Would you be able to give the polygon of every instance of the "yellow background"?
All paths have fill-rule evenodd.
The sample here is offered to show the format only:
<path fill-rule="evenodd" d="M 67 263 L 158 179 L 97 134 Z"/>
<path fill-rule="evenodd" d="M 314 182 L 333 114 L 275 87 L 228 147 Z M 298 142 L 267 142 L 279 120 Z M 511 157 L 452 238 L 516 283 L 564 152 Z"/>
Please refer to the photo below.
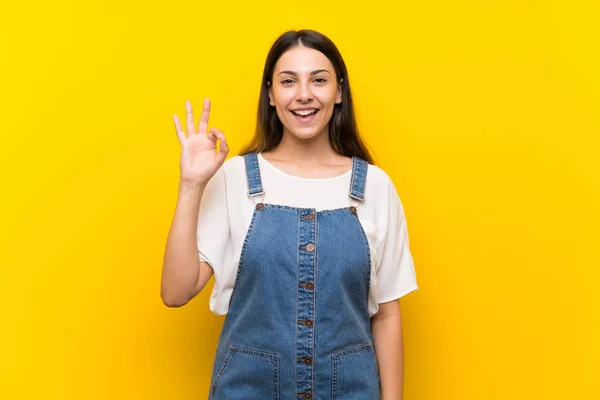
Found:
<path fill-rule="evenodd" d="M 176 112 L 183 120 L 185 99 L 198 109 L 204 97 L 212 98 L 211 124 L 224 130 L 234 156 L 253 132 L 260 80 L 267 51 L 278 35 L 288 29 L 312 28 L 324 32 L 337 44 L 347 63 L 362 133 L 380 165 L 393 178 L 405 208 L 420 290 L 401 299 L 406 357 L 405 399 L 427 400 L 482 399 L 598 399 L 600 354 L 599 275 L 599 208 L 600 4 L 590 0 L 527 1 L 331 2 L 160 2 L 122 1 L 82 2 L 65 0 L 4 4 L 0 19 L 1 67 L 0 148 L 2 196 L 0 202 L 1 262 L 0 399 L 206 399 L 214 353 L 223 319 L 207 309 L 211 285 L 183 309 L 169 309 L 162 304 L 159 293 L 163 251 L 177 196 L 180 149 L 171 117 Z"/>

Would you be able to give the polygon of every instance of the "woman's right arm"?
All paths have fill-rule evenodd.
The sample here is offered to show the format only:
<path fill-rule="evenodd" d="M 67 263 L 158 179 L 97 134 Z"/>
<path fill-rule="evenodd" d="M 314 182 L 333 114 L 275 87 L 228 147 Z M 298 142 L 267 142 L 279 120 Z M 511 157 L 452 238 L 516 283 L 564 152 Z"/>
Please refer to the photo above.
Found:
<path fill-rule="evenodd" d="M 212 275 L 213 270 L 208 263 L 199 260 L 197 241 L 197 225 L 200 203 L 206 184 L 191 184 L 184 182 L 180 182 L 176 209 L 167 239 L 164 257 L 161 290 L 161 297 L 165 305 L 171 307 L 179 307 L 185 305 L 203 289 Z"/>
<path fill-rule="evenodd" d="M 225 160 L 228 150 L 224 135 L 219 129 L 213 127 L 207 135 L 207 129 L 210 110 L 210 101 L 205 99 L 203 110 L 200 120 L 197 134 L 195 129 L 191 103 L 186 101 L 187 117 L 187 137 L 181 128 L 178 118 L 174 116 L 176 130 L 182 149 L 180 166 L 181 174 L 176 208 L 167 239 L 163 262 L 161 284 L 161 297 L 164 304 L 170 307 L 179 307 L 185 305 L 203 289 L 214 272 L 211 266 L 207 263 L 199 260 L 197 234 L 200 206 L 203 194 L 209 181 L 221 166 Z M 215 153 L 217 140 L 221 141 L 219 151 Z"/>

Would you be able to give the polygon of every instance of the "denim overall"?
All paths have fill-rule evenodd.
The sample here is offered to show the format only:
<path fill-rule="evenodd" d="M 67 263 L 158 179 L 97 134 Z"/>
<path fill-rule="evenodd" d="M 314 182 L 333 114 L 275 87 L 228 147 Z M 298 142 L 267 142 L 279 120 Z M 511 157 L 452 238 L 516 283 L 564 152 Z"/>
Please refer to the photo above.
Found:
<path fill-rule="evenodd" d="M 380 400 L 380 384 L 368 309 L 371 261 L 368 242 L 354 206 L 318 211 L 314 209 L 264 203 L 256 203 L 241 253 L 237 275 L 214 361 L 209 400 L 288 400 L 299 399 Z M 249 197 L 264 195 L 256 152 L 244 155 Z M 363 202 L 368 163 L 353 156 L 350 198 Z"/>

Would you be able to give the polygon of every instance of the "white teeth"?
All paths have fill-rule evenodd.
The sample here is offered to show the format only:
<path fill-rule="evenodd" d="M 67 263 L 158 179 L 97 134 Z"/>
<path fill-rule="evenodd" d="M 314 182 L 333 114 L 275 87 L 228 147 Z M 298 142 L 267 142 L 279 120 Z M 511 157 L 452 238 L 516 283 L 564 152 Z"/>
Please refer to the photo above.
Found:
<path fill-rule="evenodd" d="M 296 114 L 296 115 L 300 115 L 305 116 L 316 112 L 318 110 L 314 109 L 311 109 L 313 110 L 297 110 L 292 112 Z"/>

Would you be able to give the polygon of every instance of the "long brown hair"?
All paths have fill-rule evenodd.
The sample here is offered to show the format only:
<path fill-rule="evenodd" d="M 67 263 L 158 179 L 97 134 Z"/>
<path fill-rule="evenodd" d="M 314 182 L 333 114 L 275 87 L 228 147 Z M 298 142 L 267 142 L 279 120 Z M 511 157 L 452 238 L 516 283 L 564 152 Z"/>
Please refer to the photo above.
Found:
<path fill-rule="evenodd" d="M 272 78 L 276 62 L 289 49 L 300 45 L 318 50 L 328 58 L 334 67 L 338 85 L 342 78 L 342 103 L 334 105 L 333 113 L 329 123 L 329 140 L 334 150 L 338 153 L 345 156 L 357 156 L 374 165 L 373 158 L 363 141 L 361 140 L 356 122 L 347 69 L 344 61 L 339 51 L 333 42 L 326 36 L 316 31 L 304 29 L 297 31 L 291 30 L 284 33 L 274 42 L 267 56 L 263 73 L 258 107 L 256 128 L 253 138 L 238 154 L 242 155 L 252 152 L 259 152 L 271 150 L 279 144 L 283 135 L 283 125 L 279 119 L 275 108 L 270 105 L 268 93 L 269 88 L 268 83 Z"/>

